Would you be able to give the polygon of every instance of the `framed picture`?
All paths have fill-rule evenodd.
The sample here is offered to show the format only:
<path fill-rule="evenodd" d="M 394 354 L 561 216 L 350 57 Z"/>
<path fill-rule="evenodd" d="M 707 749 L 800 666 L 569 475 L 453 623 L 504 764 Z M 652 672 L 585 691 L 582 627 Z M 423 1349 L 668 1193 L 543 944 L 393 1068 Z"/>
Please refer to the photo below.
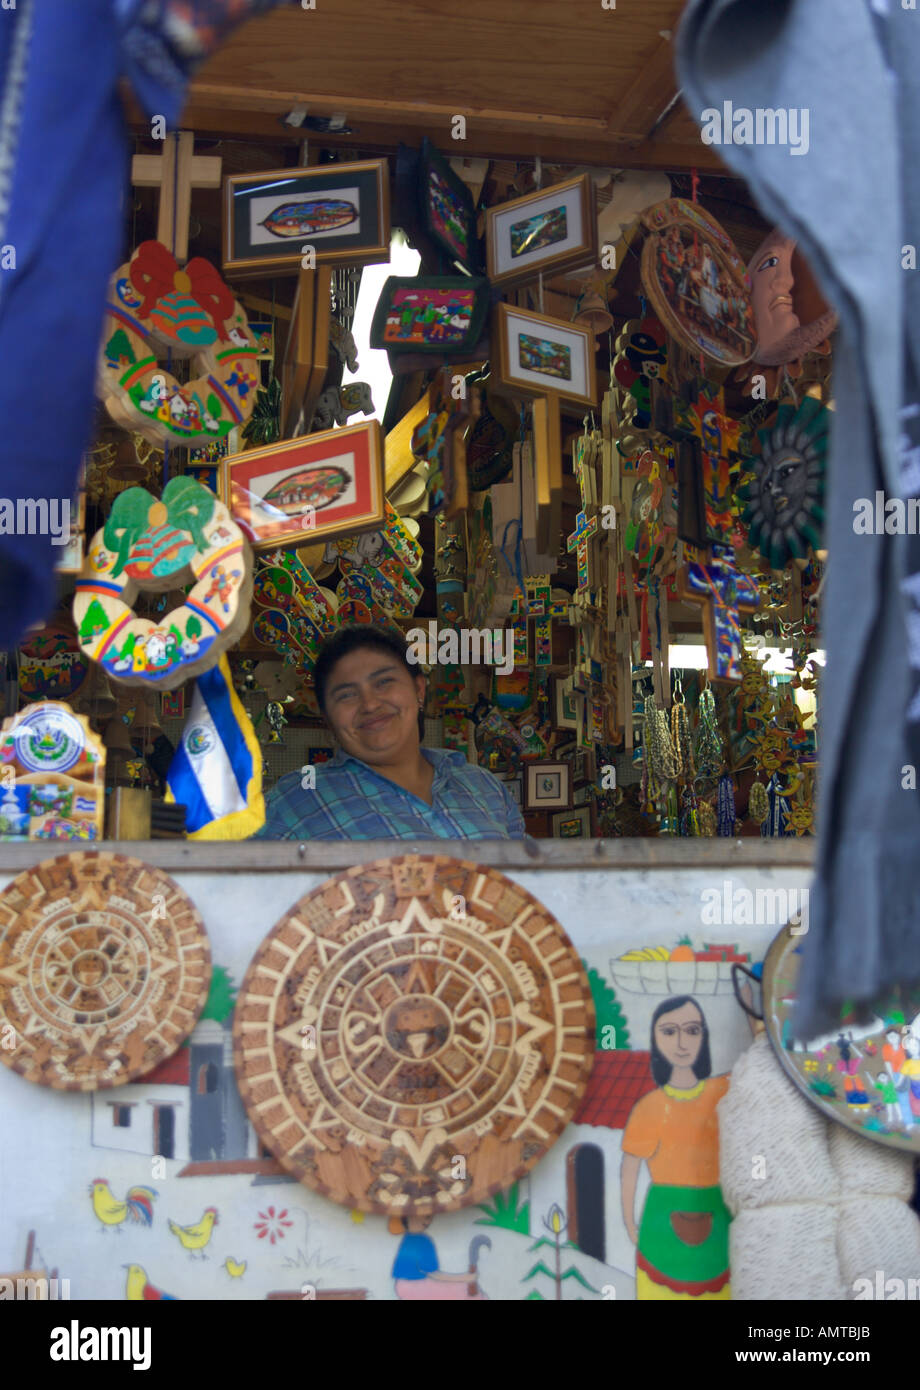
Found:
<path fill-rule="evenodd" d="M 592 799 L 592 787 L 588 782 L 574 788 L 573 799 L 573 806 L 577 807 L 589 805 Z"/>
<path fill-rule="evenodd" d="M 520 775 L 504 779 L 507 790 L 517 804 L 522 807 L 523 788 L 522 787 L 522 777 Z"/>
<path fill-rule="evenodd" d="M 554 713 L 553 722 L 554 728 L 577 730 L 578 726 L 578 706 L 579 694 L 575 692 L 564 678 L 556 677 L 553 681 L 553 707 Z"/>
<path fill-rule="evenodd" d="M 185 713 L 185 692 L 183 687 L 173 690 L 163 692 L 161 698 L 161 715 L 165 718 L 183 718 Z"/>
<path fill-rule="evenodd" d="M 721 366 L 736 366 L 748 361 L 754 352 L 756 334 L 745 265 L 728 233 L 698 204 L 675 198 L 653 205 L 640 216 L 649 233 L 643 248 L 640 266 L 642 286 L 662 324 L 676 340 L 695 354 L 702 352 Z"/>
<path fill-rule="evenodd" d="M 588 406 L 596 405 L 595 341 L 593 333 L 577 324 L 557 319 L 500 302 L 494 310 L 491 333 L 491 346 L 495 361 L 497 382 L 509 393 L 527 397 L 547 396 Z"/>
<path fill-rule="evenodd" d="M 361 265 L 389 260 L 390 244 L 389 174 L 386 159 L 232 175 L 224 181 L 223 228 L 223 268 L 226 275 L 240 278 L 288 273 L 293 274 L 301 269 L 304 246 L 314 247 L 317 265 L 332 264 Z"/>
<path fill-rule="evenodd" d="M 228 457 L 222 464 L 220 496 L 256 550 L 273 549 L 380 528 L 386 519 L 383 480 L 383 438 L 379 422 L 371 420 L 359 424 L 308 435 Z"/>
<path fill-rule="evenodd" d="M 254 337 L 257 349 L 257 360 L 264 361 L 271 361 L 274 357 L 274 324 L 272 320 L 258 321 L 249 320 L 249 328 Z"/>
<path fill-rule="evenodd" d="M 553 836 L 557 838 L 591 838 L 591 819 L 589 806 L 585 805 L 572 810 L 554 814 L 551 818 Z"/>
<path fill-rule="evenodd" d="M 375 310 L 370 332 L 370 347 L 391 352 L 427 352 L 441 356 L 453 352 L 464 353 L 474 348 L 481 338 L 490 304 L 489 285 L 483 277 L 391 277 L 385 282 Z"/>
<path fill-rule="evenodd" d="M 592 265 L 597 259 L 597 224 L 593 181 L 586 173 L 577 177 L 486 210 L 486 240 L 487 274 L 492 284 L 504 290 L 536 278 L 541 273 L 562 271 Z"/>
<path fill-rule="evenodd" d="M 455 261 L 472 275 L 480 269 L 478 241 L 476 233 L 476 213 L 472 194 L 467 184 L 455 173 L 446 160 L 425 136 L 419 156 L 419 192 L 422 227 L 430 239 L 447 258 Z"/>
<path fill-rule="evenodd" d="M 523 772 L 523 807 L 525 811 L 545 811 L 568 810 L 572 808 L 572 785 L 571 768 L 568 763 L 548 760 L 526 762 Z"/>

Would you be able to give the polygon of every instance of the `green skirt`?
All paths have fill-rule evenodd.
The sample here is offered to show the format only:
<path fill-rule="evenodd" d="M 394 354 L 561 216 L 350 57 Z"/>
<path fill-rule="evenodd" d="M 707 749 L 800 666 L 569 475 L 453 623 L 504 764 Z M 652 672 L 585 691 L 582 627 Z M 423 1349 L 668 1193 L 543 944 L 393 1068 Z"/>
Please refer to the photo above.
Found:
<path fill-rule="evenodd" d="M 728 1231 L 731 1218 L 718 1185 L 703 1188 L 660 1185 L 653 1184 L 648 1191 L 639 1228 L 638 1252 L 646 1268 L 656 1271 L 675 1283 L 707 1283 L 726 1273 L 729 1263 Z"/>

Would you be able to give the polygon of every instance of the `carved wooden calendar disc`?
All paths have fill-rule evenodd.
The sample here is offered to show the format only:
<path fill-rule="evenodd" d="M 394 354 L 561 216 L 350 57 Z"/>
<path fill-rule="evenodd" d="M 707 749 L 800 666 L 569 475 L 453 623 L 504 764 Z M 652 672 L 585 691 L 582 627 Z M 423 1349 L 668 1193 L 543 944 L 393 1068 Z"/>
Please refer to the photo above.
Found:
<path fill-rule="evenodd" d="M 0 894 L 0 1060 L 31 1081 L 62 1090 L 87 1091 L 120 1086 L 144 1074 L 175 1051 L 192 1030 L 206 1002 L 211 976 L 210 948 L 203 922 L 191 900 L 168 875 L 128 855 L 88 851 L 54 857 L 17 876 Z"/>
<path fill-rule="evenodd" d="M 556 1140 L 578 1106 L 594 1060 L 595 1012 L 585 971 L 562 926 L 534 897 L 497 871 L 443 856 L 408 855 L 356 866 L 303 897 L 276 926 L 252 959 L 234 1013 L 234 1061 L 242 1097 L 259 1138 L 296 1178 L 334 1200 L 364 1211 L 424 1215 L 480 1202 L 526 1173 Z"/>

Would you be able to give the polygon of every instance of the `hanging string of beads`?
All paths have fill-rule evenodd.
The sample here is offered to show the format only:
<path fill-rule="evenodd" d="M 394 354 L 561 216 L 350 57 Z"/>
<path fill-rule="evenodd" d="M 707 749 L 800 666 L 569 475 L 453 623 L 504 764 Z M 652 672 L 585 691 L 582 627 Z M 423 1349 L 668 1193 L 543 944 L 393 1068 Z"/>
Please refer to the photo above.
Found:
<path fill-rule="evenodd" d="M 708 686 L 700 692 L 699 705 L 699 722 L 696 749 L 696 762 L 698 771 L 701 776 L 714 778 L 718 776 L 724 763 L 724 755 L 723 744 L 716 720 L 715 701 L 711 690 Z"/>
<path fill-rule="evenodd" d="M 696 772 L 686 703 L 682 696 L 681 688 L 678 682 L 671 710 L 671 739 L 674 753 L 677 777 L 682 780 L 691 780 Z"/>
<path fill-rule="evenodd" d="M 657 707 L 654 696 L 648 696 L 645 701 L 645 779 L 647 783 L 648 800 L 655 800 L 667 794 L 667 784 L 674 781 L 677 775 L 676 762 L 666 713 Z"/>
<path fill-rule="evenodd" d="M 718 835 L 724 837 L 728 837 L 734 835 L 736 818 L 735 811 L 734 783 L 731 775 L 727 774 L 722 776 L 719 783 L 718 798 Z"/>
<path fill-rule="evenodd" d="M 707 800 L 701 800 L 699 804 L 698 816 L 701 835 L 707 837 L 714 837 L 716 833 L 716 817 L 715 812 Z"/>
<path fill-rule="evenodd" d="M 699 809 L 696 794 L 691 783 L 688 782 L 684 787 L 681 799 L 681 811 L 679 832 L 681 836 L 698 836 L 702 833 L 700 827 Z"/>
<path fill-rule="evenodd" d="M 768 796 L 764 784 L 757 779 L 751 786 L 748 804 L 748 818 L 755 823 L 762 825 L 767 819 L 770 813 Z"/>

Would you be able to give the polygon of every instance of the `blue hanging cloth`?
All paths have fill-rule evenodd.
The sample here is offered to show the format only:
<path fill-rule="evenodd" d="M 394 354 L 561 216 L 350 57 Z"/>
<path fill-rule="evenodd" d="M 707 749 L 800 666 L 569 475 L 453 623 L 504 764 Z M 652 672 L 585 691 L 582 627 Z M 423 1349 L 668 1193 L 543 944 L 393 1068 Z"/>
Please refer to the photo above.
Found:
<path fill-rule="evenodd" d="M 118 81 L 127 76 L 148 116 L 161 115 L 172 129 L 180 117 L 190 73 L 238 23 L 273 7 L 279 0 L 18 0 L 14 9 L 3 9 L 0 24 L 0 364 L 0 649 L 14 647 L 26 629 L 44 618 L 55 602 L 54 564 L 60 553 L 61 535 L 34 534 L 44 510 L 53 518 L 72 496 L 81 459 L 92 431 L 96 362 L 108 279 L 121 256 L 129 151 Z M 36 502 L 35 509 L 15 506 L 19 498 Z"/>

